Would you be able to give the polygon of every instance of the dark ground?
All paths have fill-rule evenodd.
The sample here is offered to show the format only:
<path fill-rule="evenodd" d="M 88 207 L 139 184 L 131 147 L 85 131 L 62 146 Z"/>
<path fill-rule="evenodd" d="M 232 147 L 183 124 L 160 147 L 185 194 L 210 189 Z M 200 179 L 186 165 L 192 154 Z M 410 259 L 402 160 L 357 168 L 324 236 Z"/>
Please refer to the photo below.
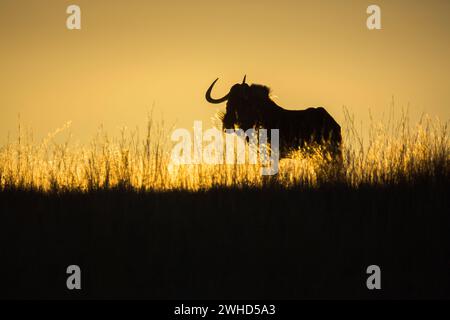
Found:
<path fill-rule="evenodd" d="M 450 298 L 450 232 L 449 180 L 438 183 L 408 186 L 364 187 L 357 190 L 338 186 L 315 190 L 270 188 L 257 190 L 220 189 L 196 193 L 181 192 L 147 193 L 120 191 L 101 191 L 88 193 L 42 194 L 38 192 L 14 191 L 0 191 L 0 259 L 1 285 L 0 298 L 140 298 L 163 299 L 292 299 L 317 298 Z M 77 292 L 66 290 L 66 267 L 72 264 L 80 265 L 82 272 L 82 290 Z M 381 266 L 381 290 L 369 291 L 366 287 L 366 267 L 372 264 Z"/>

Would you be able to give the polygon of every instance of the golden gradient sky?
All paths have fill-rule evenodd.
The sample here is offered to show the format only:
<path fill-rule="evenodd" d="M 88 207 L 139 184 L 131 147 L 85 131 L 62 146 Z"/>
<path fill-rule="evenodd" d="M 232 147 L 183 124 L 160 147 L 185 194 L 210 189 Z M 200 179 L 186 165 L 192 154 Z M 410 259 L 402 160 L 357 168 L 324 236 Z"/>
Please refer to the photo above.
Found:
<path fill-rule="evenodd" d="M 147 112 L 154 103 L 156 114 L 162 114 L 167 123 L 175 123 L 179 127 L 192 127 L 194 120 L 209 121 L 216 111 L 223 110 L 225 106 L 209 105 L 204 99 L 204 91 L 217 76 L 221 78 L 216 87 L 216 95 L 222 95 L 246 73 L 248 82 L 262 83 L 271 87 L 280 105 L 292 109 L 323 105 L 338 121 L 342 121 L 342 106 L 346 105 L 361 119 L 367 118 L 369 107 L 375 115 L 387 110 L 393 95 L 399 108 L 409 103 L 411 116 L 416 117 L 423 112 L 448 120 L 450 116 L 450 1 L 354 0 L 289 0 L 171 1 L 147 0 L 72 0 L 0 0 L 0 109 L 0 142 L 4 141 L 7 134 L 16 130 L 19 112 L 22 123 L 33 128 L 37 138 L 71 120 L 73 134 L 81 140 L 93 136 L 101 123 L 111 134 L 124 125 L 144 127 Z M 382 9 L 382 31 L 369 31 L 366 27 L 366 7 L 377 3 Z M 71 4 L 80 5 L 82 13 L 82 31 L 66 30 L 66 7 Z"/>

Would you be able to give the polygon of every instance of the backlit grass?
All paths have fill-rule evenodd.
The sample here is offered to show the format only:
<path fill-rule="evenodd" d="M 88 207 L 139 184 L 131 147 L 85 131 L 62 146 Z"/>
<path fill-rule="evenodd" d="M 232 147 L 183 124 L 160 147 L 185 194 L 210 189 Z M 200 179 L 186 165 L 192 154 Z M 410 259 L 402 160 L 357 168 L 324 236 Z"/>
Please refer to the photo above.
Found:
<path fill-rule="evenodd" d="M 421 182 L 425 180 L 432 182 L 449 176 L 450 146 L 448 136 L 448 123 L 425 116 L 416 124 L 411 124 L 404 113 L 397 121 L 392 118 L 385 122 L 371 121 L 367 138 L 364 142 L 362 130 L 358 130 L 353 117 L 344 108 L 345 122 L 342 127 L 343 143 L 343 162 L 340 166 L 323 159 L 328 157 L 317 149 L 293 152 L 291 158 L 281 160 L 278 175 L 271 177 L 260 176 L 260 165 L 200 165 L 178 166 L 171 164 L 170 157 L 173 144 L 170 140 L 170 130 L 164 127 L 163 122 L 155 122 L 150 116 L 144 133 L 134 130 L 123 129 L 118 137 L 112 137 L 101 128 L 88 145 L 80 145 L 72 142 L 69 124 L 57 130 L 39 143 L 34 142 L 31 134 L 19 126 L 16 140 L 8 142 L 0 148 L 0 190 L 15 189 L 49 191 L 84 191 L 119 188 L 148 191 L 158 191 L 178 189 L 187 190 L 197 190 L 218 187 L 263 187 L 267 185 L 285 187 L 297 186 L 314 187 L 337 183 L 355 187 L 368 184 L 377 185 Z"/>

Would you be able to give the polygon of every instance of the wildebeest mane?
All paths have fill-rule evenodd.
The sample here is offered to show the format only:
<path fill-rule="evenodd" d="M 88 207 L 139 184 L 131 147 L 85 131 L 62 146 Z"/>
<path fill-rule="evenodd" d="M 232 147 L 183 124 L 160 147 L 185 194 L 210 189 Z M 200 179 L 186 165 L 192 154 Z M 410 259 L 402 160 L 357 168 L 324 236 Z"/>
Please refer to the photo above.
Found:
<path fill-rule="evenodd" d="M 253 95 L 258 97 L 261 98 L 266 98 L 271 101 L 270 96 L 271 89 L 270 88 L 264 85 L 256 84 L 252 84 L 250 87 L 250 91 Z"/>

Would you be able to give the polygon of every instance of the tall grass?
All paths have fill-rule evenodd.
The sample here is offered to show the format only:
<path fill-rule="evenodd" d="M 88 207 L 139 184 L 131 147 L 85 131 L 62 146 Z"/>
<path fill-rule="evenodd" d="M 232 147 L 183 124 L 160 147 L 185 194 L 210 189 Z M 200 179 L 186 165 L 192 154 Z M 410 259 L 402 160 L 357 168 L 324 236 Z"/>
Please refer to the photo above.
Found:
<path fill-rule="evenodd" d="M 449 178 L 450 160 L 450 146 L 448 134 L 448 123 L 425 116 L 412 126 L 406 113 L 402 113 L 399 119 L 390 118 L 384 122 L 377 122 L 371 119 L 368 129 L 368 139 L 364 140 L 364 129 L 358 129 L 353 116 L 344 107 L 343 142 L 343 162 L 338 164 L 326 160 L 327 156 L 317 148 L 293 152 L 290 158 L 281 160 L 278 176 L 270 177 L 260 176 L 260 165 L 204 165 L 175 166 L 170 162 L 170 155 L 173 144 L 170 140 L 170 131 L 164 125 L 164 121 L 155 121 L 150 115 L 143 137 L 138 129 L 134 130 L 123 129 L 118 137 L 111 137 L 102 128 L 87 146 L 73 143 L 69 123 L 50 134 L 41 142 L 35 144 L 32 134 L 24 131 L 19 123 L 17 140 L 8 142 L 0 148 L 0 190 L 14 189 L 58 192 L 63 191 L 86 191 L 118 188 L 145 191 L 160 191 L 177 189 L 188 190 L 198 190 L 219 187 L 260 187 L 269 186 L 290 187 L 295 186 L 314 187 L 338 183 L 354 187 L 365 185 L 380 185 L 406 183 L 412 184 L 425 181 L 432 182 Z M 68 133 L 62 143 L 54 138 L 64 132 Z"/>

